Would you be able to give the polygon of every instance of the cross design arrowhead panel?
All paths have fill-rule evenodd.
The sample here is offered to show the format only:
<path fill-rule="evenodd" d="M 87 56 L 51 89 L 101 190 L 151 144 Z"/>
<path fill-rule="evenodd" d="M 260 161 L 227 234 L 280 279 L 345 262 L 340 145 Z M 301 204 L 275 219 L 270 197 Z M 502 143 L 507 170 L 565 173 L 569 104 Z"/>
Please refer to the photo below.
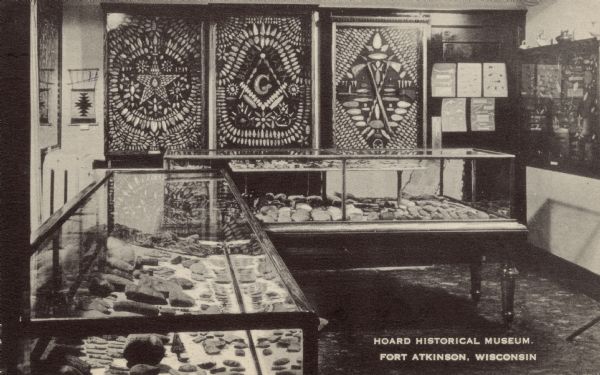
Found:
<path fill-rule="evenodd" d="M 334 122 L 333 133 L 335 146 L 342 148 L 413 148 L 417 146 L 420 113 L 422 105 L 421 91 L 422 32 L 419 27 L 378 26 L 368 25 L 363 26 L 338 24 L 335 31 Z"/>
<path fill-rule="evenodd" d="M 202 147 L 205 135 L 205 128 L 203 120 L 204 102 L 203 75 L 203 22 L 191 18 L 161 17 L 108 13 L 107 18 L 107 100 L 108 104 L 107 129 L 107 153 L 141 153 L 169 149 L 195 148 Z"/>
<path fill-rule="evenodd" d="M 311 17 L 294 16 L 268 17 L 264 16 L 249 16 L 245 17 L 230 17 L 216 25 L 216 66 L 217 70 L 216 109 L 217 146 L 221 148 L 236 147 L 305 147 L 310 145 L 311 135 L 312 88 L 311 79 Z"/>

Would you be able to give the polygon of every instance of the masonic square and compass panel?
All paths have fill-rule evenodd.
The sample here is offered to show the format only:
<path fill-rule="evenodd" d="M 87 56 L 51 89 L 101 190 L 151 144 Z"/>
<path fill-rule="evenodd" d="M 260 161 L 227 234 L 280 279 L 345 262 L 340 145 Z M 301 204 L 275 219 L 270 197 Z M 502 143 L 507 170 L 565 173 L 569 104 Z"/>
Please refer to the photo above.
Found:
<path fill-rule="evenodd" d="M 311 77 L 311 16 L 232 16 L 218 22 L 216 28 L 216 110 L 217 146 L 221 148 L 242 147 L 306 147 L 310 145 L 311 137 L 312 88 Z"/>
<path fill-rule="evenodd" d="M 203 22 L 192 18 L 174 17 L 163 17 L 117 13 L 107 13 L 107 21 L 107 112 L 106 150 L 108 154 L 123 153 L 145 153 L 152 151 L 198 147 L 203 145 L 205 134 L 203 114 L 204 109 L 203 68 Z"/>
<path fill-rule="evenodd" d="M 335 24 L 334 33 L 334 107 L 333 112 L 334 124 L 333 128 L 334 144 L 341 148 L 413 148 L 417 146 L 422 106 L 422 38 L 422 27 L 416 23 L 350 23 L 340 22 Z"/>

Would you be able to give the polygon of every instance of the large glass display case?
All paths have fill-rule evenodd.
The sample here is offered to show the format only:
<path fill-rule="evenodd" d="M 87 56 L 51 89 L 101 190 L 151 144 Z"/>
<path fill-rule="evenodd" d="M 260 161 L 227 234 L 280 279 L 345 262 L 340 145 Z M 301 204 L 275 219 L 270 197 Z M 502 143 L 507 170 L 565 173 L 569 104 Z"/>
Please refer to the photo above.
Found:
<path fill-rule="evenodd" d="M 236 188 L 222 173 L 213 171 L 133 171 L 111 171 L 102 180 L 81 192 L 80 196 L 55 214 L 36 234 L 30 264 L 30 289 L 25 310 L 25 329 L 28 338 L 24 344 L 29 349 L 26 369 L 35 374 L 70 373 L 72 367 L 85 374 L 175 373 L 186 372 L 269 374 L 284 371 L 289 374 L 316 373 L 317 349 L 316 336 L 319 320 L 267 237 L 246 209 Z"/>
<path fill-rule="evenodd" d="M 345 150 L 335 149 L 315 150 L 257 150 L 197 151 L 193 150 L 168 152 L 165 158 L 165 168 L 210 167 L 227 167 L 240 185 L 249 206 L 268 232 L 281 233 L 382 231 L 524 231 L 525 227 L 514 220 L 514 155 L 478 149 Z M 273 175 L 306 172 L 308 181 L 305 194 L 300 194 L 289 184 L 268 185 Z M 317 176 L 310 180 L 310 173 Z"/>
<path fill-rule="evenodd" d="M 522 151 L 529 165 L 534 167 L 593 177 L 597 177 L 600 170 L 600 119 L 598 115 L 598 76 L 599 44 L 596 38 L 568 41 L 552 45 L 520 50 L 520 96 L 522 133 L 521 140 Z"/>

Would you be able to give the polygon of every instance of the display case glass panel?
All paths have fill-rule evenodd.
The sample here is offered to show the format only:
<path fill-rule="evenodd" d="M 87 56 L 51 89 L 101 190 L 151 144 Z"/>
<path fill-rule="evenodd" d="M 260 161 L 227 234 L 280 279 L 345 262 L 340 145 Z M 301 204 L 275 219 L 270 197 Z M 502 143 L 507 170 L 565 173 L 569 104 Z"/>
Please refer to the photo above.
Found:
<path fill-rule="evenodd" d="M 256 193 L 245 195 L 249 208 L 259 220 L 265 224 L 268 231 L 330 230 L 350 230 L 353 226 L 376 224 L 387 225 L 394 230 L 404 230 L 409 225 L 434 226 L 443 231 L 445 223 L 467 223 L 466 230 L 479 230 L 483 227 L 514 227 L 519 230 L 524 229 L 513 217 L 514 171 L 514 156 L 492 151 L 462 148 L 458 149 L 324 149 L 298 154 L 281 150 L 277 153 L 258 150 L 229 152 L 207 151 L 194 152 L 190 150 L 168 153 L 165 158 L 167 167 L 173 162 L 203 163 L 226 163 L 241 189 Z M 298 174 L 305 171 L 308 181 L 321 184 L 314 193 L 302 194 L 292 190 L 294 185 L 268 184 L 278 176 L 287 176 L 291 172 Z M 320 179 L 311 178 L 308 173 L 320 171 Z M 250 178 L 261 173 L 270 178 L 254 179 Z"/>
<path fill-rule="evenodd" d="M 76 373 L 96 375 L 163 374 L 239 374 L 256 375 L 279 374 L 283 372 L 296 375 L 304 375 L 303 338 L 302 329 L 278 329 L 274 330 L 194 331 L 159 333 L 142 333 L 42 338 L 30 344 L 33 348 L 31 362 L 30 374 L 59 374 Z"/>
<path fill-rule="evenodd" d="M 264 236 L 253 228 L 245 211 L 241 208 L 229 182 L 216 172 L 185 172 L 173 173 L 151 172 L 114 172 L 82 201 L 80 205 L 36 245 L 31 260 L 31 320 L 84 318 L 91 319 L 150 316 L 171 316 L 209 314 L 245 314 L 271 312 L 306 312 L 306 302 L 297 300 L 298 296 L 291 292 L 290 277 L 273 254 L 274 250 Z"/>

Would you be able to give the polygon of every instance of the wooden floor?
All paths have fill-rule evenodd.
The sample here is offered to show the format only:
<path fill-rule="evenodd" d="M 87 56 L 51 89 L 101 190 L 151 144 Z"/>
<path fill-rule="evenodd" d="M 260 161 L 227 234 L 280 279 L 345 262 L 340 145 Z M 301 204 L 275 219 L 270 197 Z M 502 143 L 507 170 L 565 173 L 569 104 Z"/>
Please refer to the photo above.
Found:
<path fill-rule="evenodd" d="M 316 306 L 321 316 L 330 321 L 320 334 L 320 375 L 354 374 L 533 374 L 600 374 L 600 323 L 570 343 L 565 340 L 571 333 L 594 318 L 600 316 L 600 304 L 594 298 L 599 285 L 585 286 L 583 277 L 566 267 L 552 266 L 552 261 L 531 255 L 519 260 L 519 276 L 516 294 L 516 322 L 508 332 L 503 325 L 500 313 L 500 284 L 499 265 L 492 254 L 484 264 L 482 298 L 477 306 L 469 300 L 469 269 L 466 264 L 448 263 L 416 268 L 378 268 L 348 269 L 344 267 L 333 267 L 329 269 L 309 269 L 306 260 L 294 264 L 302 264 L 301 268 L 292 271 L 307 296 Z M 465 353 L 470 360 L 462 362 L 441 361 L 380 361 L 380 353 L 408 353 L 407 359 L 416 353 Z M 470 337 L 480 341 L 481 345 L 415 345 L 415 339 L 423 337 Z M 513 353 L 534 354 L 535 361 L 477 361 L 475 354 Z M 514 337 L 529 340 L 530 344 L 514 345 L 484 345 L 485 337 Z M 411 345 L 376 346 L 373 340 L 378 337 L 411 338 Z"/>

